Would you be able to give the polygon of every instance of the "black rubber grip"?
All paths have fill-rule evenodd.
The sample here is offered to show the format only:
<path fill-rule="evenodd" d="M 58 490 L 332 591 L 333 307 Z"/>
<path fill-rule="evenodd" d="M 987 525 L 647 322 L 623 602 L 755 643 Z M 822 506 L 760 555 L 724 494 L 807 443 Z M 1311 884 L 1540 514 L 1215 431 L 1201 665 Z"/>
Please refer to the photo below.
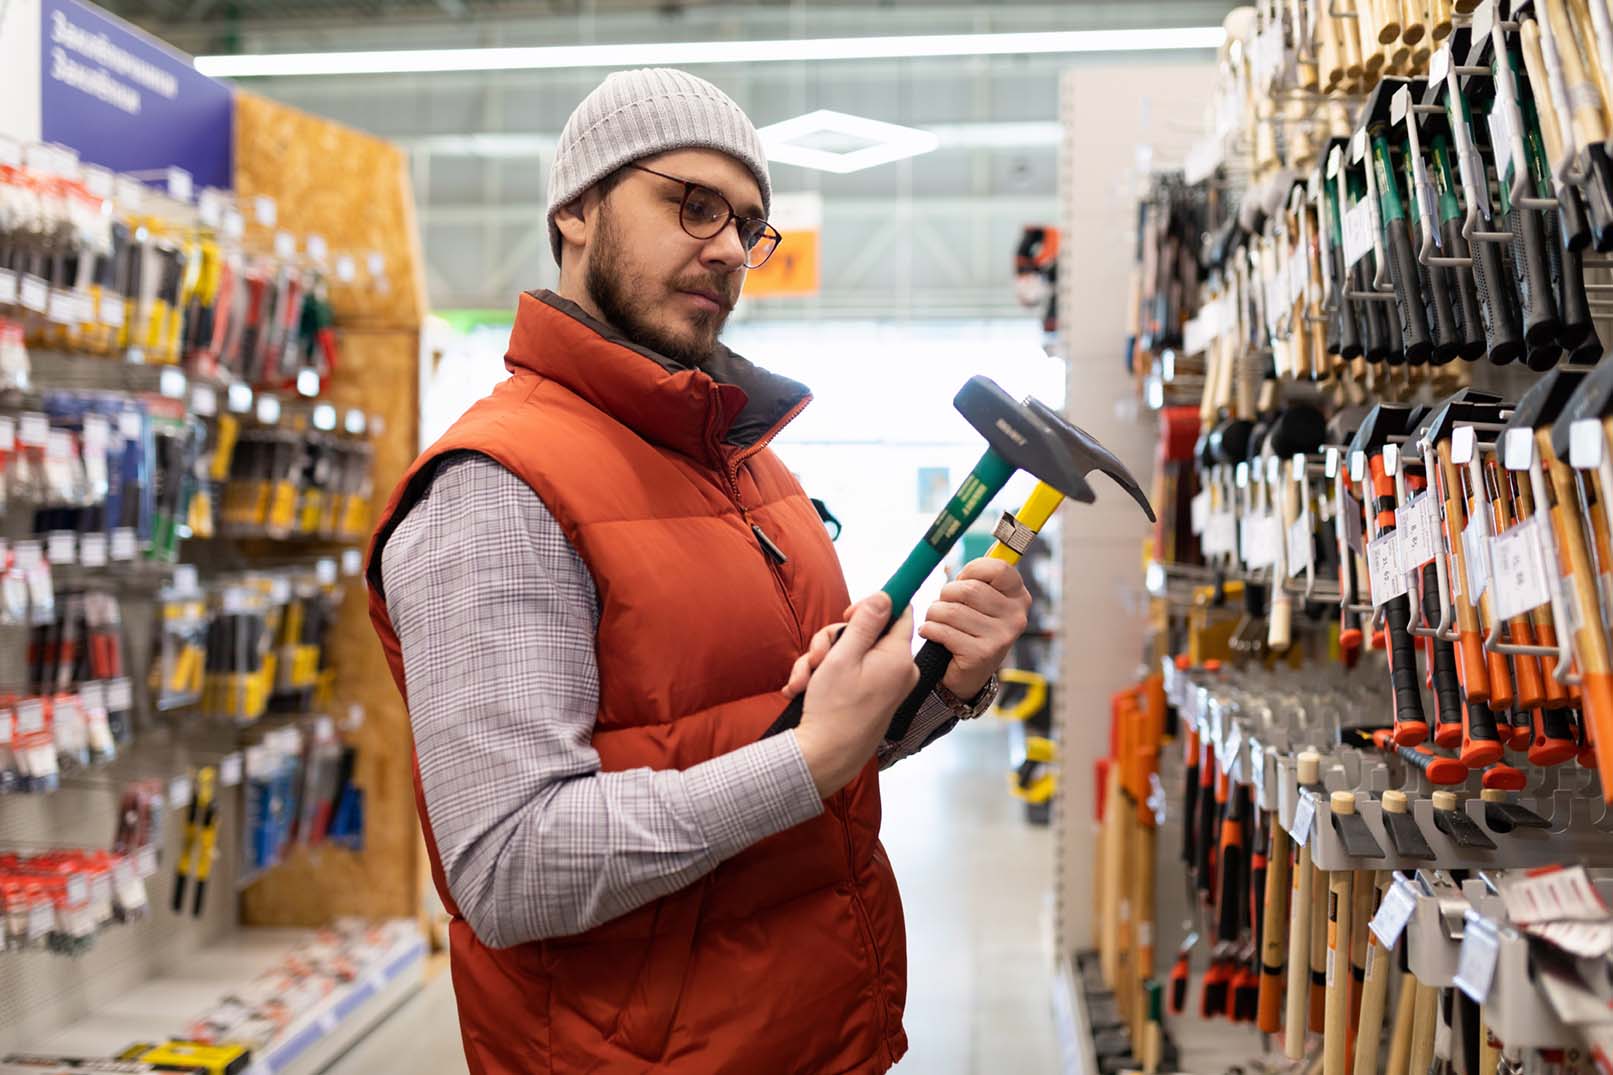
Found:
<path fill-rule="evenodd" d="M 1585 198 L 1595 248 L 1601 252 L 1613 252 L 1613 162 L 1609 158 L 1604 145 L 1591 145 L 1584 150 L 1589 173 L 1581 189 Z"/>
<path fill-rule="evenodd" d="M 1191 869 L 1197 864 L 1197 827 L 1194 823 L 1197 817 L 1197 807 L 1199 792 L 1199 765 L 1195 762 L 1184 767 L 1184 787 L 1182 855 L 1182 861 Z"/>
<path fill-rule="evenodd" d="M 1397 730 L 1404 724 L 1419 724 L 1426 735 L 1427 728 L 1418 681 L 1414 638 L 1409 632 L 1410 606 L 1407 595 L 1400 595 L 1385 603 L 1385 621 L 1388 638 L 1388 651 L 1395 708 L 1395 725 Z"/>
<path fill-rule="evenodd" d="M 763 734 L 761 738 L 766 739 L 799 726 L 804 710 L 805 692 L 792 698 L 785 708 Z"/>
<path fill-rule="evenodd" d="M 1387 363 L 1392 366 L 1399 366 L 1407 364 L 1399 317 L 1394 307 L 1393 296 L 1387 296 L 1391 301 L 1378 301 L 1373 303 L 1378 317 L 1381 319 L 1381 330 L 1384 334 L 1388 344 Z M 1371 267 L 1368 274 L 1369 282 L 1376 277 L 1376 255 L 1369 255 Z"/>
<path fill-rule="evenodd" d="M 1508 723 L 1511 729 L 1522 730 L 1532 736 L 1533 730 L 1533 719 L 1529 711 L 1516 707 L 1509 715 Z M 1566 712 L 1564 709 L 1556 712 Z M 1543 708 L 1542 712 L 1547 712 Z"/>
<path fill-rule="evenodd" d="M 1407 222 L 1403 219 L 1387 221 L 1385 228 L 1389 276 L 1394 291 L 1401 342 L 1400 350 L 1406 363 L 1413 365 L 1426 364 L 1433 355 L 1434 345 L 1424 300 L 1419 284 L 1418 264 L 1411 243 Z"/>
<path fill-rule="evenodd" d="M 1473 266 L 1443 267 L 1438 271 L 1446 273 L 1455 295 L 1454 309 L 1461 334 L 1461 358 L 1474 362 L 1486 353 L 1486 337 L 1476 291 Z M 1455 258 L 1470 258 L 1469 247 L 1462 233 L 1462 222 L 1458 217 L 1442 221 L 1441 228 L 1444 255 Z"/>
<path fill-rule="evenodd" d="M 1363 344 L 1360 324 L 1357 317 L 1356 302 L 1348 296 L 1348 277 L 1343 271 L 1343 258 L 1341 250 L 1333 249 L 1332 254 L 1335 273 L 1335 280 L 1339 281 L 1337 336 L 1337 346 L 1334 352 L 1346 359 L 1353 359 L 1363 355 Z"/>
<path fill-rule="evenodd" d="M 1217 940 L 1232 943 L 1238 939 L 1242 922 L 1242 906 L 1245 890 L 1247 865 L 1245 848 L 1237 842 L 1228 844 L 1224 842 L 1220 848 L 1217 930 Z"/>
<path fill-rule="evenodd" d="M 1502 247 L 1497 243 L 1480 241 L 1473 244 L 1471 250 L 1477 298 L 1486 341 L 1486 355 L 1492 364 L 1503 365 L 1517 360 L 1523 353 L 1524 345 L 1515 296 Z"/>
<path fill-rule="evenodd" d="M 1468 740 L 1491 742 L 1498 741 L 1500 737 L 1494 712 L 1484 703 L 1470 700 L 1465 707 L 1465 736 Z"/>
<path fill-rule="evenodd" d="M 1577 186 L 1562 184 L 1556 190 L 1559 204 L 1558 221 L 1562 243 L 1566 250 L 1578 253 L 1583 252 L 1591 243 L 1591 226 L 1583 195 Z"/>
<path fill-rule="evenodd" d="M 1564 250 L 1561 256 L 1561 271 L 1559 279 L 1559 307 L 1562 323 L 1558 343 L 1570 353 L 1570 361 L 1578 363 L 1588 361 L 1593 363 L 1600 358 L 1601 350 L 1596 334 L 1584 279 L 1583 256 L 1580 251 Z"/>
<path fill-rule="evenodd" d="M 1560 329 L 1551 277 L 1545 224 L 1548 219 L 1544 214 L 1513 205 L 1508 216 L 1513 278 L 1522 318 L 1524 341 L 1531 354 L 1555 342 Z"/>
<path fill-rule="evenodd" d="M 943 679 L 952 659 L 951 653 L 940 642 L 926 641 L 914 658 L 919 671 L 919 678 L 916 685 L 894 714 L 884 737 L 891 742 L 900 742 L 906 735 L 919 710 Z"/>
<path fill-rule="evenodd" d="M 1460 727 L 1462 719 L 1461 693 L 1453 643 L 1435 637 L 1429 639 L 1432 651 L 1430 674 L 1436 705 L 1436 718 L 1438 725 Z M 1438 625 L 1441 611 L 1437 582 L 1437 566 L 1431 561 L 1421 568 L 1423 614 L 1426 624 L 1433 627 Z"/>
<path fill-rule="evenodd" d="M 1453 302 L 1448 268 L 1430 267 L 1419 262 L 1417 266 L 1420 285 L 1425 302 L 1425 310 L 1433 339 L 1433 349 L 1430 361 L 1438 366 L 1458 358 L 1462 350 L 1461 332 Z"/>
<path fill-rule="evenodd" d="M 1387 332 L 1387 321 L 1379 301 L 1365 299 L 1355 302 L 1357 316 L 1363 347 L 1363 353 L 1368 362 L 1379 363 L 1386 361 L 1389 355 L 1389 344 Z M 1368 269 L 1372 255 L 1368 253 L 1351 269 L 1351 287 L 1359 293 L 1370 292 L 1371 275 Z"/>
<path fill-rule="evenodd" d="M 1570 710 L 1565 709 L 1549 710 L 1542 709 L 1537 711 L 1535 717 L 1536 727 L 1532 729 L 1536 737 L 1567 743 L 1576 742 L 1577 735 Z"/>
<path fill-rule="evenodd" d="M 1188 971 L 1186 963 L 1180 963 L 1171 976 L 1170 988 L 1169 1009 L 1172 1014 L 1180 1015 L 1185 1011 L 1188 988 Z"/>
<path fill-rule="evenodd" d="M 1218 817 L 1217 803 L 1211 786 L 1214 782 L 1213 765 L 1211 773 L 1201 772 L 1201 787 L 1199 799 L 1197 862 L 1196 866 L 1197 886 L 1201 892 L 1208 893 L 1213 889 L 1214 879 L 1212 870 L 1216 841 Z M 1209 777 L 1208 784 L 1202 782 L 1205 776 Z"/>

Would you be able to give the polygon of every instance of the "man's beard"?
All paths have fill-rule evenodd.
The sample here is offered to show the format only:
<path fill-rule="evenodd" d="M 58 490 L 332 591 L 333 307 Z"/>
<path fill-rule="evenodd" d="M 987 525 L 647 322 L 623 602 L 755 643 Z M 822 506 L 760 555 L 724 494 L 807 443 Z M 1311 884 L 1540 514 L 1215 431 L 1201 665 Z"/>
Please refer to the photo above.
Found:
<path fill-rule="evenodd" d="M 606 322 L 623 334 L 629 341 L 690 368 L 702 368 L 712 357 L 729 313 L 729 309 L 696 312 L 693 321 L 694 337 L 674 336 L 639 316 L 635 299 L 633 281 L 625 270 L 625 253 L 605 207 L 602 203 L 585 279 L 587 292 Z M 730 286 L 718 276 L 679 280 L 673 290 L 684 287 L 710 291 L 727 297 Z"/>

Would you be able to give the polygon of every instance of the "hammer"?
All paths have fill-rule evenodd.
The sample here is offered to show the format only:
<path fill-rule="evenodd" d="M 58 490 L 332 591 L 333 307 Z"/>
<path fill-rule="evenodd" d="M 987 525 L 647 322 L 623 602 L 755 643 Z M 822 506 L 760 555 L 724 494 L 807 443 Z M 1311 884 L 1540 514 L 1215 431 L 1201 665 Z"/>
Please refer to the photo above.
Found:
<path fill-rule="evenodd" d="M 1024 406 L 1062 441 L 1082 478 L 1095 471 L 1108 475 L 1136 501 L 1151 523 L 1156 515 L 1137 481 L 1124 463 L 1091 435 L 1039 400 L 1028 398 Z M 995 532 L 996 541 L 986 555 L 1016 565 L 1033 540 L 1064 500 L 1066 494 L 1045 479 L 1035 487 L 1018 513 L 1005 513 Z M 917 685 L 897 710 L 886 733 L 886 740 L 900 742 L 920 708 L 944 676 L 953 656 L 940 643 L 928 641 L 920 649 L 915 659 L 921 673 Z"/>
<path fill-rule="evenodd" d="M 1087 504 L 1097 499 L 1062 435 L 1049 428 L 1033 409 L 1010 396 L 995 382 L 981 375 L 971 378 L 954 398 L 954 406 L 985 439 L 988 446 L 925 535 L 881 589 L 891 599 L 892 611 L 886 630 L 899 619 L 922 584 L 1017 471 L 1024 470 L 1069 497 Z M 762 736 L 766 738 L 798 726 L 802 717 L 805 693 L 795 696 Z"/>

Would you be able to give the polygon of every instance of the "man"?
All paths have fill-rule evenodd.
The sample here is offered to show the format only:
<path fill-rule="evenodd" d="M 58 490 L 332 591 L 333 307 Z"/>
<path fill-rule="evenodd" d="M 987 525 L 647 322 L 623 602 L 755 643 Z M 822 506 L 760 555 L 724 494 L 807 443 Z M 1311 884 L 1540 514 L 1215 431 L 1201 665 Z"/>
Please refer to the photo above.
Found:
<path fill-rule="evenodd" d="M 560 137 L 550 183 L 551 241 L 562 272 L 557 292 L 522 295 L 506 362 L 512 375 L 419 459 L 394 494 L 370 551 L 371 613 L 410 711 L 416 751 L 416 791 L 435 883 L 450 913 L 453 975 L 467 1057 L 476 1075 L 589 1072 L 877 1073 L 904 1054 L 905 953 L 900 900 L 878 837 L 878 770 L 991 703 L 996 669 L 1024 625 L 1030 599 L 1017 571 L 994 560 L 971 563 L 942 592 L 920 633 L 954 652 L 954 664 L 901 743 L 882 742 L 889 718 L 915 683 L 910 612 L 880 641 L 890 602 L 880 593 L 850 608 L 836 557 L 813 505 L 766 445 L 810 400 L 804 387 L 753 366 L 717 343 L 746 275 L 778 242 L 766 219 L 771 190 L 763 146 L 746 115 L 713 85 L 676 70 L 616 73 L 579 106 Z M 791 696 L 805 690 L 804 716 L 795 732 L 760 738 Z"/>

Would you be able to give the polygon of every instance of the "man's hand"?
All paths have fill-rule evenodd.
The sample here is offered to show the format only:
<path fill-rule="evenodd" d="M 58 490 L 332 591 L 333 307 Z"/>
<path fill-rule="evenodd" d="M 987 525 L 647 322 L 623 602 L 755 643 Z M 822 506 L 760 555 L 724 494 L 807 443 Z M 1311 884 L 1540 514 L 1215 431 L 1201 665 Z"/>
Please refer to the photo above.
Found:
<path fill-rule="evenodd" d="M 883 638 L 879 637 L 890 615 L 890 598 L 879 592 L 848 609 L 848 622 L 824 628 L 814 638 L 808 652 L 798 659 L 784 692 L 791 698 L 805 689 L 805 701 L 801 723 L 794 734 L 821 796 L 827 798 L 850 782 L 874 754 L 896 708 L 917 683 L 918 673 L 912 658 L 912 614 L 909 608 Z"/>
<path fill-rule="evenodd" d="M 982 558 L 970 562 L 940 592 L 938 601 L 932 605 L 918 634 L 925 639 L 943 644 L 953 657 L 941 684 L 955 696 L 966 701 L 976 697 L 1002 665 L 1012 647 L 1027 627 L 1031 597 L 1017 568 L 1001 560 Z"/>

